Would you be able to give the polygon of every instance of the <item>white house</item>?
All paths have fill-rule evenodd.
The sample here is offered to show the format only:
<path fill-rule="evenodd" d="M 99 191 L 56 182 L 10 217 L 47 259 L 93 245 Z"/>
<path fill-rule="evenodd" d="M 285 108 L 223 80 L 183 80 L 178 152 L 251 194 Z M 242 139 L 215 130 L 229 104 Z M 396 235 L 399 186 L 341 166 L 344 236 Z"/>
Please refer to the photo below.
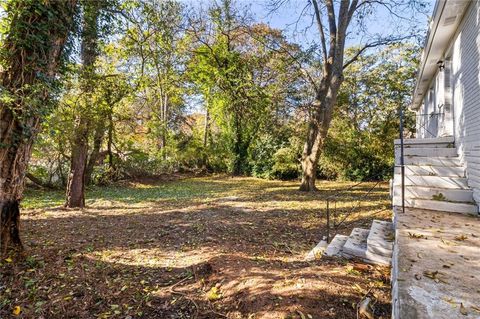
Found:
<path fill-rule="evenodd" d="M 395 171 L 393 187 L 395 242 L 392 260 L 392 305 L 394 318 L 480 318 L 480 310 L 475 305 L 480 299 L 478 284 L 480 280 L 480 224 L 478 204 L 480 204 L 480 0 L 437 0 L 432 16 L 419 70 L 411 109 L 416 113 L 416 138 L 395 140 Z"/>
<path fill-rule="evenodd" d="M 392 317 L 396 319 L 415 319 L 432 318 L 436 319 L 473 318 L 480 319 L 480 220 L 479 215 L 480 193 L 480 0 L 437 0 L 430 25 L 419 70 L 411 109 L 416 115 L 416 138 L 403 138 L 395 141 L 395 168 L 392 192 L 394 217 L 393 223 L 376 220 L 372 222 L 370 229 L 354 228 L 349 236 L 337 234 L 326 248 L 324 255 L 360 259 L 371 264 L 392 264 Z"/>
<path fill-rule="evenodd" d="M 436 2 L 420 66 L 411 109 L 416 112 L 416 139 L 404 140 L 404 160 L 406 176 L 405 205 L 411 207 L 477 214 L 480 201 L 480 48 L 480 5 L 478 1 L 455 0 L 445 0 Z M 401 189 L 396 186 L 394 196 L 394 204 L 400 205 Z M 399 145 L 400 141 L 396 141 L 396 165 L 401 164 Z M 401 168 L 396 166 L 395 185 L 402 183 L 400 178 Z"/>

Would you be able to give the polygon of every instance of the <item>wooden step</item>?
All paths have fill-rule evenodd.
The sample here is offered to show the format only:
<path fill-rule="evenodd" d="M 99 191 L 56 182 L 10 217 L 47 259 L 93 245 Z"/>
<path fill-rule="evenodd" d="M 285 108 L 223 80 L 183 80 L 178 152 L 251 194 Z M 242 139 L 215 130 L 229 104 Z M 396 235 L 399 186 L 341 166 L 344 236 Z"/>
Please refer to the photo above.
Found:
<path fill-rule="evenodd" d="M 442 199 L 442 197 L 445 201 L 456 202 L 461 202 L 474 203 L 473 190 L 469 189 L 459 189 L 437 188 L 432 187 L 428 186 L 405 186 L 405 198 L 411 199 L 415 198 L 426 199 Z M 396 185 L 393 190 L 393 197 L 401 198 L 401 185 Z"/>
<path fill-rule="evenodd" d="M 452 137 L 442 137 L 438 138 L 408 138 L 403 140 L 404 147 L 412 146 L 419 147 L 453 147 L 454 145 L 454 138 Z M 394 142 L 395 147 L 401 146 L 400 145 L 400 139 L 395 139 Z"/>
<path fill-rule="evenodd" d="M 420 165 L 405 165 L 405 175 L 431 176 L 456 177 L 465 177 L 465 168 L 457 166 L 453 167 L 434 166 Z M 401 167 L 397 165 L 394 169 L 394 174 L 401 174 Z"/>
<path fill-rule="evenodd" d="M 458 157 L 436 157 L 414 156 L 404 156 L 404 164 L 407 165 L 443 166 L 450 167 L 462 167 L 461 163 Z M 400 160 L 399 156 L 395 156 L 395 165 L 400 165 Z"/>
<path fill-rule="evenodd" d="M 469 189 L 466 178 L 460 177 L 451 177 L 429 176 L 406 175 L 404 179 L 404 185 L 409 186 L 420 186 L 437 188 L 460 189 Z M 400 174 L 396 174 L 394 177 L 394 185 L 401 185 L 402 179 Z"/>
<path fill-rule="evenodd" d="M 439 211 L 459 213 L 463 214 L 478 215 L 479 210 L 477 205 L 470 203 L 464 203 L 452 202 L 436 200 L 431 200 L 414 198 L 412 199 L 405 199 L 405 207 L 418 208 L 422 209 Z M 393 201 L 393 205 L 397 206 L 401 206 L 401 199 L 398 197 L 394 197 Z"/>
<path fill-rule="evenodd" d="M 404 148 L 404 156 L 415 156 L 436 157 L 454 157 L 458 156 L 457 151 L 455 148 L 424 148 L 411 147 L 407 148 Z M 400 156 L 400 149 L 396 147 L 395 152 L 395 156 L 398 157 Z"/>

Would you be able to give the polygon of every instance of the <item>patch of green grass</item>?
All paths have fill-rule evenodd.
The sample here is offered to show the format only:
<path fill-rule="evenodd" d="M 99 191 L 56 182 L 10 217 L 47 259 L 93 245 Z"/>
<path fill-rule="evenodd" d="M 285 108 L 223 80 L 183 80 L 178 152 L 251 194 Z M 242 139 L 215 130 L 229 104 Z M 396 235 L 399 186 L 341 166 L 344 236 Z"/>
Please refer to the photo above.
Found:
<path fill-rule="evenodd" d="M 130 206 L 160 206 L 165 209 L 207 203 L 223 198 L 227 201 L 239 201 L 245 204 L 286 210 L 320 212 L 325 209 L 326 198 L 340 190 L 344 190 L 356 183 L 327 181 L 318 181 L 319 192 L 307 193 L 298 191 L 298 181 L 274 181 L 255 178 L 234 178 L 222 176 L 216 177 L 188 178 L 179 180 L 148 183 L 131 182 L 101 187 L 97 186 L 89 187 L 86 192 L 86 204 L 93 207 Z M 43 191 L 29 189 L 25 194 L 22 205 L 25 209 L 58 207 L 66 201 L 64 191 Z M 369 194 L 368 199 L 362 199 L 362 211 L 378 210 L 382 207 L 388 205 L 388 185 L 384 184 Z M 334 205 L 340 210 L 347 210 L 372 187 L 373 183 L 366 184 L 342 194 Z"/>
<path fill-rule="evenodd" d="M 128 204 L 136 204 L 144 202 L 183 201 L 189 201 L 202 200 L 224 196 L 226 192 L 236 187 L 241 186 L 242 182 L 229 183 L 224 181 L 213 178 L 190 178 L 181 180 L 153 184 L 131 183 L 123 185 L 97 186 L 89 187 L 86 191 L 86 199 L 87 205 L 100 201 L 107 201 Z M 65 201 L 65 193 L 60 190 L 41 190 L 27 189 L 22 203 L 22 207 L 28 209 L 53 207 L 62 205 Z"/>
<path fill-rule="evenodd" d="M 35 190 L 27 189 L 24 194 L 24 198 L 21 203 L 23 208 L 29 209 L 36 208 L 42 208 L 53 207 L 58 206 L 63 204 L 65 200 L 65 193 L 61 191 L 43 190 Z"/>

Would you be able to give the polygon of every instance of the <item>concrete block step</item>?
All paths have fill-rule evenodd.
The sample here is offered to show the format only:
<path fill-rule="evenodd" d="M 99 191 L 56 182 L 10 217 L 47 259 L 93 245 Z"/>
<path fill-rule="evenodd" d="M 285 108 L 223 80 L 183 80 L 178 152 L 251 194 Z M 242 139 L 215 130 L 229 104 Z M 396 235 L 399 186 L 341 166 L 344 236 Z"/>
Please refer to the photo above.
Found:
<path fill-rule="evenodd" d="M 422 186 L 440 188 L 463 189 L 469 189 L 467 183 L 467 179 L 462 177 L 452 177 L 430 176 L 405 175 L 404 184 L 410 186 Z M 394 177 L 394 185 L 401 185 L 402 179 L 400 174 L 396 174 Z"/>
<path fill-rule="evenodd" d="M 408 156 L 404 156 L 404 165 L 415 165 L 436 166 L 458 167 L 462 166 L 458 157 L 438 157 L 416 156 L 410 156 L 406 155 Z M 400 165 L 400 157 L 395 155 L 395 165 Z"/>
<path fill-rule="evenodd" d="M 369 230 L 360 228 L 354 228 L 351 233 L 344 245 L 340 253 L 340 254 L 346 258 L 358 258 L 368 263 L 377 264 L 383 264 L 387 265 L 391 262 L 391 257 L 387 257 L 370 252 L 367 248 L 367 241 Z"/>
<path fill-rule="evenodd" d="M 311 250 L 306 255 L 304 260 L 307 261 L 312 261 L 320 257 L 326 249 L 327 247 L 327 243 L 325 239 L 323 239 Z"/>
<path fill-rule="evenodd" d="M 337 234 L 330 243 L 327 247 L 324 253 L 324 255 L 329 256 L 338 256 L 344 245 L 348 239 L 348 236 L 342 235 Z"/>
<path fill-rule="evenodd" d="M 458 156 L 456 148 L 438 148 L 433 147 L 427 148 L 420 147 L 422 148 L 414 147 L 406 147 L 408 148 L 404 148 L 404 155 L 407 156 L 425 156 L 430 157 L 428 156 L 437 157 L 454 157 Z M 399 156 L 401 154 L 400 149 L 401 148 L 396 148 L 395 151 L 395 156 Z"/>
<path fill-rule="evenodd" d="M 473 190 L 469 189 L 455 189 L 435 188 L 427 186 L 405 186 L 405 198 L 410 199 L 418 198 L 421 199 L 426 199 L 443 200 L 451 202 L 461 202 L 474 203 Z M 401 185 L 396 185 L 393 190 L 393 197 L 396 198 L 396 197 L 401 198 Z"/>
<path fill-rule="evenodd" d="M 391 258 L 393 249 L 394 238 L 394 234 L 393 223 L 385 221 L 374 220 L 370 229 L 367 239 L 367 251 L 373 254 L 381 255 L 386 257 Z"/>
<path fill-rule="evenodd" d="M 459 213 L 463 214 L 478 215 L 479 210 L 477 204 L 467 203 L 463 203 L 443 201 L 438 200 L 416 199 L 405 199 L 405 206 L 407 207 L 416 208 L 439 211 Z M 393 205 L 401 206 L 401 198 L 396 196 L 393 200 Z"/>
<path fill-rule="evenodd" d="M 454 177 L 465 177 L 465 168 L 457 166 L 452 167 L 419 165 L 405 165 L 405 175 L 431 176 Z M 396 166 L 394 170 L 394 174 L 401 174 L 401 166 Z"/>
<path fill-rule="evenodd" d="M 347 240 L 342 249 L 342 253 L 350 255 L 359 257 L 363 257 L 367 249 L 367 238 L 369 233 L 369 229 L 354 228 L 351 233 Z"/>

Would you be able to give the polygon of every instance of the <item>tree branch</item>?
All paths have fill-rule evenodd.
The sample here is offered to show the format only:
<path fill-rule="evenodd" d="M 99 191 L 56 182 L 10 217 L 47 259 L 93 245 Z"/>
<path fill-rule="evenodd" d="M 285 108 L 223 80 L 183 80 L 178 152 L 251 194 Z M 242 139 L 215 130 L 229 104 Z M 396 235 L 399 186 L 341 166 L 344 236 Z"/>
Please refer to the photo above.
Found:
<path fill-rule="evenodd" d="M 321 17 L 321 14 L 317 0 L 312 0 L 312 3 L 314 7 L 315 17 L 317 22 L 317 26 L 319 30 L 320 34 L 321 41 L 322 53 L 324 61 L 324 63 L 327 63 L 327 54 L 326 41 L 325 36 L 324 29 Z"/>
<path fill-rule="evenodd" d="M 334 8 L 334 4 L 332 0 L 325 0 L 328 14 L 329 27 L 330 41 L 330 45 L 328 57 L 333 59 L 335 55 L 337 40 L 337 29 L 335 12 Z M 316 1 L 318 0 L 313 0 Z"/>
<path fill-rule="evenodd" d="M 414 37 L 414 35 L 410 35 L 406 36 L 397 38 L 381 39 L 377 41 L 365 44 L 362 48 L 355 53 L 353 57 L 348 60 L 343 66 L 343 69 L 345 69 L 351 64 L 358 60 L 362 53 L 366 51 L 368 49 L 377 47 L 391 44 L 405 40 Z"/>

